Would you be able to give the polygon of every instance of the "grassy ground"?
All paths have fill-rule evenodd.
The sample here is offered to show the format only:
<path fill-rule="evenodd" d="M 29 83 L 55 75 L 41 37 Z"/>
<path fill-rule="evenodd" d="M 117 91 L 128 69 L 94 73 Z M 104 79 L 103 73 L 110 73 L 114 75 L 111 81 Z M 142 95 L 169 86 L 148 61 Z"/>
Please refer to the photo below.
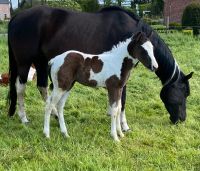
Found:
<path fill-rule="evenodd" d="M 134 70 L 128 83 L 128 89 L 126 110 L 128 121 L 132 131 L 126 134 L 119 144 L 114 143 L 109 134 L 110 128 L 110 118 L 106 115 L 107 109 L 107 98 L 105 89 L 93 89 L 76 84 L 65 107 L 65 119 L 68 125 L 70 139 L 65 139 L 61 134 L 56 120 L 51 118 L 51 140 L 45 139 L 42 133 L 43 126 L 44 104 L 35 86 L 35 81 L 28 83 L 26 94 L 26 111 L 31 122 L 27 125 L 21 124 L 17 115 L 11 119 L 7 117 L 7 110 L 5 106 L 7 93 L 7 87 L 0 87 L 0 170 L 67 170 L 113 170 L 126 171 L 131 170 L 148 171 L 152 170 L 175 171 L 187 171 L 191 170 L 200 171 L 200 97 L 199 93 L 200 87 L 200 42 L 192 37 L 178 33 L 173 34 L 161 35 L 170 47 L 177 61 L 184 73 L 195 72 L 194 76 L 191 80 L 191 95 L 188 99 L 187 110 L 188 117 L 186 122 L 175 126 L 170 124 L 169 116 L 165 109 L 163 104 L 159 98 L 159 94 L 161 87 L 161 83 L 154 73 L 147 71 L 141 64 Z M 0 72 L 7 71 L 8 67 L 7 49 L 5 37 L 0 37 Z"/>
<path fill-rule="evenodd" d="M 7 32 L 7 28 L 8 22 L 6 22 L 0 21 L 0 33 L 6 33 Z"/>

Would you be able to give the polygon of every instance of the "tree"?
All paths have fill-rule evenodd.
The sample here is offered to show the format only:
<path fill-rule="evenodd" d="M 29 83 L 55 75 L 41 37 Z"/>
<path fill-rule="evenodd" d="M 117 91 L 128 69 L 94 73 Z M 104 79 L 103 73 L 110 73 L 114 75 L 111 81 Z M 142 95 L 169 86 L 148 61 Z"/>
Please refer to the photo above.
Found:
<path fill-rule="evenodd" d="M 200 20 L 200 4 L 191 4 L 189 5 L 185 8 L 185 9 L 183 13 L 182 20 L 182 26 L 185 27 L 192 27 L 193 29 L 193 33 L 194 35 L 198 35 L 199 34 Z"/>
<path fill-rule="evenodd" d="M 104 1 L 104 6 L 108 6 L 112 5 L 112 0 L 104 0 L 103 3 Z"/>
<path fill-rule="evenodd" d="M 164 7 L 164 1 L 162 0 L 152 0 L 152 2 L 151 11 L 153 15 L 162 15 L 162 14 Z"/>
<path fill-rule="evenodd" d="M 99 5 L 98 0 L 75 0 L 75 2 L 76 2 L 81 6 L 82 10 L 82 11 L 89 12 L 97 12 L 95 11 L 99 10 Z"/>
<path fill-rule="evenodd" d="M 122 6 L 122 3 L 126 0 L 117 0 L 117 2 L 118 6 Z"/>
<path fill-rule="evenodd" d="M 46 4 L 52 7 L 56 7 L 65 8 L 73 9 L 81 11 L 82 9 L 80 5 L 80 4 L 73 0 L 50 0 L 46 1 Z"/>

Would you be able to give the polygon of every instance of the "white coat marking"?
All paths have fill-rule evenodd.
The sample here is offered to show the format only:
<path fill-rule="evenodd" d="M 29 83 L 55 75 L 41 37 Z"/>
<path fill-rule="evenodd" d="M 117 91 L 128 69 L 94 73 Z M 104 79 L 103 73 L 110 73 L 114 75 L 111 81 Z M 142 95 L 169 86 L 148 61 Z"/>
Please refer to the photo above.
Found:
<path fill-rule="evenodd" d="M 155 67 L 157 69 L 158 68 L 158 64 L 154 56 L 153 51 L 153 46 L 151 42 L 150 41 L 146 41 L 148 42 L 145 42 L 142 46 L 147 52 L 149 56 L 151 59 L 152 63 L 152 67 Z"/>

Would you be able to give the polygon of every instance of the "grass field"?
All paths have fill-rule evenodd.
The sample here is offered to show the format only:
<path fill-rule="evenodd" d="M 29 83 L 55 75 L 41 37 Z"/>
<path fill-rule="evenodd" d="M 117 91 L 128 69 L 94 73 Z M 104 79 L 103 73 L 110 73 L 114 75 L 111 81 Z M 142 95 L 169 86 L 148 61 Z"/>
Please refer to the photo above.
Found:
<path fill-rule="evenodd" d="M 125 171 L 133 170 L 144 171 L 155 171 L 159 170 L 168 171 L 200 171 L 200 82 L 200 40 L 180 33 L 174 33 L 172 34 L 160 34 L 169 46 L 182 70 L 184 73 L 195 72 L 194 77 L 190 80 L 191 86 L 191 95 L 188 99 L 187 108 L 187 122 L 176 125 L 172 125 L 169 120 L 169 116 L 164 106 L 159 97 L 161 87 L 161 83 L 154 73 L 149 72 L 141 64 L 134 70 L 128 83 L 128 89 L 126 111 L 129 125 L 133 131 L 127 133 L 120 143 L 115 143 L 110 136 L 110 117 L 106 116 L 107 108 L 107 92 L 103 89 L 93 89 L 76 84 L 65 107 L 65 120 L 68 125 L 70 139 L 65 139 L 61 134 L 57 122 L 53 117 L 51 120 L 51 139 L 45 139 L 42 132 L 43 126 L 44 108 L 44 104 L 35 86 L 35 81 L 28 83 L 25 100 L 26 104 L 26 109 L 28 117 L 31 122 L 27 125 L 21 124 L 17 115 L 11 119 L 7 117 L 7 110 L 5 105 L 8 87 L 0 87 L 0 170 L 38 171 L 43 170 L 87 170 L 96 171 L 100 170 Z M 8 68 L 8 63 L 6 37 L 0 36 L 0 72 L 6 72 Z"/>
<path fill-rule="evenodd" d="M 8 22 L 4 22 L 0 21 L 0 35 L 2 33 L 6 33 L 7 32 L 7 28 Z"/>

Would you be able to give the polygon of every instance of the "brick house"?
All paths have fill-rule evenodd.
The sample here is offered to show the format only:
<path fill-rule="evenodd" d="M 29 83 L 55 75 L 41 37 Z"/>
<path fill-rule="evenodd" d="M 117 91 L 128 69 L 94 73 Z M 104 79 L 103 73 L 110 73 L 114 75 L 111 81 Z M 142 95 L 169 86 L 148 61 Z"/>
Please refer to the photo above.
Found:
<path fill-rule="evenodd" d="M 181 23 L 182 15 L 185 8 L 187 6 L 192 3 L 200 3 L 200 0 L 164 0 L 164 23 L 167 24 L 168 22 L 171 23 Z"/>
<path fill-rule="evenodd" d="M 11 18 L 10 17 L 10 9 L 9 0 L 0 0 L 0 20 L 3 20 Z"/>

